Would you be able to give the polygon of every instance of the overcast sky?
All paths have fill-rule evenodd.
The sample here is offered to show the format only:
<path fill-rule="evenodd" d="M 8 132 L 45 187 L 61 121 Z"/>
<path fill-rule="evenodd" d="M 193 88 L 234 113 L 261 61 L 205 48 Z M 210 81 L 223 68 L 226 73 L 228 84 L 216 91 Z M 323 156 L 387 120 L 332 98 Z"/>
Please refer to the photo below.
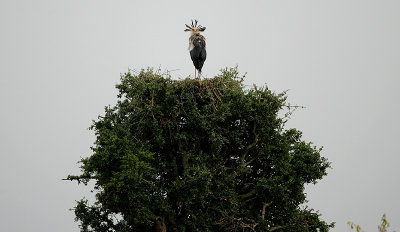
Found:
<path fill-rule="evenodd" d="M 80 231 L 70 209 L 84 196 L 91 199 L 90 188 L 60 180 L 70 174 L 79 174 L 78 160 L 91 154 L 90 150 L 95 138 L 92 131 L 87 130 L 92 120 L 104 113 L 104 106 L 116 103 L 115 84 L 119 83 L 120 74 L 132 69 L 151 67 L 173 70 L 172 75 L 177 79 L 195 75 L 188 51 L 188 33 L 184 32 L 184 24 L 195 18 L 206 28 L 207 48 L 208 57 L 203 68 L 204 77 L 213 77 L 222 68 L 238 65 L 241 73 L 247 73 L 246 84 L 267 85 L 277 93 L 288 89 L 289 103 L 306 106 L 294 114 L 288 125 L 304 132 L 304 139 L 324 148 L 322 154 L 333 163 L 328 175 L 316 185 L 307 187 L 309 206 L 319 210 L 325 220 L 337 222 L 334 231 L 348 231 L 346 224 L 349 220 L 361 225 L 365 231 L 376 231 L 382 214 L 386 212 L 393 229 L 400 230 L 400 160 L 399 143 L 400 94 L 398 90 L 400 82 L 400 1 L 356 0 L 327 1 L 323 0 L 237 1 L 143 1 L 59 0 L 0 0 L 0 231 L 25 232 Z"/>

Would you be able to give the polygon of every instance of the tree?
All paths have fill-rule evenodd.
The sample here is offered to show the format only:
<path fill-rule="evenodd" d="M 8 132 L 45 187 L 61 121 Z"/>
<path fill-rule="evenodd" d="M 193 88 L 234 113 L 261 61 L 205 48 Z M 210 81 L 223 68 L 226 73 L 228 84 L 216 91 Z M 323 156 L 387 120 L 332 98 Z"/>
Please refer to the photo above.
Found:
<path fill-rule="evenodd" d="M 91 180 L 95 181 L 96 201 L 92 206 L 84 199 L 78 202 L 75 208 L 76 220 L 80 221 L 81 231 L 129 231 L 142 232 L 155 231 L 159 232 L 210 231 L 327 231 L 333 224 L 328 224 L 320 219 L 318 213 L 301 205 L 306 202 L 304 184 L 315 183 L 324 176 L 329 165 L 328 161 L 320 155 L 321 149 L 301 139 L 302 133 L 295 129 L 284 129 L 288 117 L 279 114 L 282 109 L 289 107 L 288 114 L 294 109 L 285 103 L 286 93 L 276 94 L 267 89 L 255 87 L 246 89 L 236 69 L 225 69 L 216 77 L 200 81 L 191 79 L 172 80 L 169 74 L 162 75 L 149 69 L 137 73 L 129 72 L 121 76 L 121 83 L 117 85 L 119 102 L 113 107 L 105 107 L 105 116 L 99 116 L 91 127 L 97 136 L 92 155 L 81 160 L 82 175 L 70 176 L 66 179 L 87 183 Z"/>

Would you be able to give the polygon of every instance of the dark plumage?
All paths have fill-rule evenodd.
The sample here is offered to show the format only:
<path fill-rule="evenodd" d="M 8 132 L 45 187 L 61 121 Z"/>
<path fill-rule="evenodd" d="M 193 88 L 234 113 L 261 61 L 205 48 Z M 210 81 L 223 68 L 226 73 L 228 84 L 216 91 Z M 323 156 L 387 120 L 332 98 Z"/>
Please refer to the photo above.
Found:
<path fill-rule="evenodd" d="M 189 49 L 191 58 L 195 67 L 195 79 L 196 77 L 196 70 L 198 70 L 199 74 L 198 78 L 200 77 L 201 71 L 207 56 L 206 47 L 205 37 L 200 34 L 200 32 L 203 32 L 206 28 L 201 26 L 201 25 L 197 26 L 197 21 L 196 19 L 194 25 L 192 20 L 192 26 L 185 25 L 189 29 L 185 29 L 185 31 L 191 31 L 191 35 L 189 38 Z"/>
<path fill-rule="evenodd" d="M 193 40 L 195 41 L 191 42 L 193 43 L 192 50 L 190 50 L 190 55 L 194 65 L 197 70 L 201 73 L 202 68 L 206 59 L 207 54 L 206 51 L 206 45 L 205 40 L 203 40 L 198 38 Z"/>

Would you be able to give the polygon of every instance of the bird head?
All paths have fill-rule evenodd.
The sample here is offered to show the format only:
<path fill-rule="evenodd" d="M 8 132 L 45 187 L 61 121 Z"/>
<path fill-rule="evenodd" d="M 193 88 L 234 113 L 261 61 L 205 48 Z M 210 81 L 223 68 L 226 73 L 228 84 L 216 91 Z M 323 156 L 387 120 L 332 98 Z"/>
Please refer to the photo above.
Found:
<path fill-rule="evenodd" d="M 190 26 L 186 24 L 184 25 L 188 28 L 183 31 L 187 31 L 186 32 L 190 31 L 194 34 L 202 32 L 207 28 L 200 25 L 197 25 L 198 21 L 196 19 L 193 23 L 193 19 L 191 22 L 191 26 Z"/>

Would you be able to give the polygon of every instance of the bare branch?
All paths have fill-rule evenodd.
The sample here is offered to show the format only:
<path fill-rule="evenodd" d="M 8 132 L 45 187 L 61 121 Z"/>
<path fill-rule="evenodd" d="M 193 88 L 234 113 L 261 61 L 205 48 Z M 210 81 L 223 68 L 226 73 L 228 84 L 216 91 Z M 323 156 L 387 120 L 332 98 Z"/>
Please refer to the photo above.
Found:
<path fill-rule="evenodd" d="M 264 221 L 265 215 L 266 207 L 270 206 L 273 202 L 272 201 L 268 203 L 264 203 L 263 205 L 262 212 L 262 218 Z"/>
<path fill-rule="evenodd" d="M 81 182 L 85 183 L 89 181 L 91 179 L 98 179 L 98 177 L 96 176 L 84 175 L 76 176 L 72 175 L 68 175 L 67 178 L 61 179 L 63 180 L 67 180 L 71 181 L 75 180 L 78 181 L 78 185 Z"/>
<path fill-rule="evenodd" d="M 239 196 L 241 199 L 246 199 L 251 197 L 257 193 L 257 190 L 255 189 L 251 190 L 250 192 L 243 194 Z"/>
<path fill-rule="evenodd" d="M 277 226 L 273 227 L 269 229 L 270 231 L 271 232 L 276 230 L 285 228 L 287 226 Z"/>
<path fill-rule="evenodd" d="M 246 163 L 245 162 L 244 167 L 246 167 L 251 164 L 255 159 L 256 161 L 256 157 L 253 158 Z"/>

